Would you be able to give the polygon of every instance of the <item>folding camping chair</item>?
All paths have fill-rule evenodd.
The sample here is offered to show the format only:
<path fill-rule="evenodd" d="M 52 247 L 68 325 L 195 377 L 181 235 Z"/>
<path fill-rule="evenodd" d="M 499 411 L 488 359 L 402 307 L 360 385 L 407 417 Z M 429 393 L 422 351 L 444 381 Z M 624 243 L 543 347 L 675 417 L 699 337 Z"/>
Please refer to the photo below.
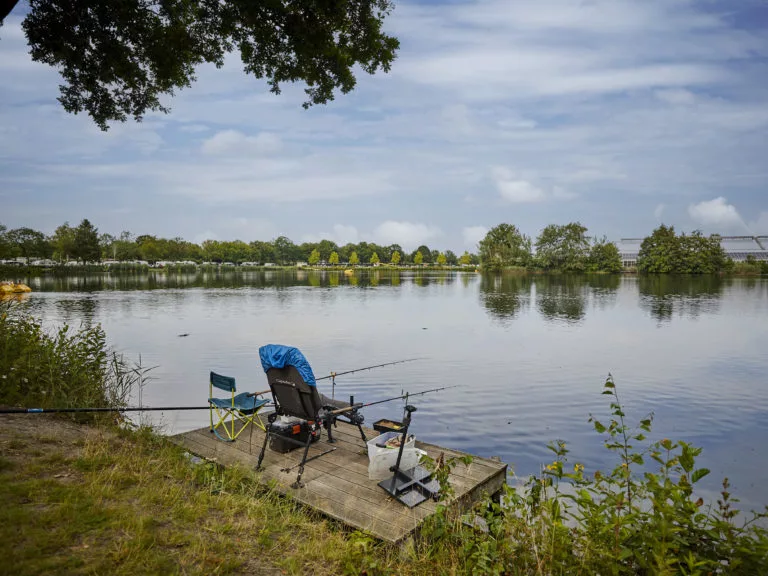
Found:
<path fill-rule="evenodd" d="M 279 416 L 293 417 L 306 421 L 312 426 L 323 427 L 328 431 L 328 442 L 333 443 L 332 428 L 338 420 L 356 425 L 364 442 L 366 438 L 362 425 L 364 418 L 357 410 L 354 404 L 328 398 L 318 392 L 314 376 L 309 364 L 301 352 L 293 347 L 277 345 L 266 345 L 259 349 L 260 359 L 273 395 L 275 411 L 268 416 L 269 423 L 256 468 L 260 468 L 264 457 L 267 444 L 274 433 L 271 426 Z M 306 442 L 284 437 L 280 438 L 304 449 L 297 478 L 292 487 L 302 487 L 301 480 L 313 434 L 307 434 Z M 308 459 L 314 459 L 335 450 L 335 448 Z"/>
<path fill-rule="evenodd" d="M 220 440 L 232 442 L 250 425 L 254 425 L 265 431 L 267 430 L 258 413 L 269 401 L 265 398 L 256 398 L 271 391 L 269 390 L 253 393 L 244 393 L 236 394 L 236 385 L 235 378 L 224 376 L 211 371 L 209 385 L 209 400 L 210 432 L 214 433 Z M 218 398 L 213 396 L 213 387 L 232 393 L 230 398 Z M 242 425 L 239 430 L 235 430 L 235 422 L 240 422 Z M 224 437 L 219 433 L 219 429 L 224 430 Z M 217 421 L 214 425 L 214 412 L 217 416 Z"/>

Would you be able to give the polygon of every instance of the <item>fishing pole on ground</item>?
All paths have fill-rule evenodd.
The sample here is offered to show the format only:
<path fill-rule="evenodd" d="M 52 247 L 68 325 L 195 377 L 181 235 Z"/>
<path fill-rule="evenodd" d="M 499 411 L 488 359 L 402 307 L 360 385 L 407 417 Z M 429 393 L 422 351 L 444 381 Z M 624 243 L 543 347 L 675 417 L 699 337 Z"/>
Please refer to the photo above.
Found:
<path fill-rule="evenodd" d="M 136 407 L 116 408 L 106 407 L 84 408 L 4 408 L 0 409 L 0 414 L 26 414 L 49 413 L 75 413 L 98 412 L 126 412 L 159 411 L 198 410 L 208 410 L 211 406 L 172 406 L 170 407 Z"/>
<path fill-rule="evenodd" d="M 408 359 L 391 362 L 350 370 L 339 372 L 332 372 L 327 376 L 316 378 L 316 381 L 332 379 L 332 398 L 335 398 L 335 377 L 345 375 L 376 368 L 399 364 L 409 362 L 420 360 L 424 358 L 412 358 Z"/>
<path fill-rule="evenodd" d="M 0 408 L 0 414 L 25 414 L 76 413 L 109 412 L 133 412 L 156 411 L 174 411 L 197 410 L 207 410 L 211 408 L 210 404 L 205 406 L 178 406 L 156 407 L 86 407 L 64 408 Z M 258 396 L 270 392 L 270 389 L 262 392 L 250 393 L 247 396 Z M 270 403 L 263 406 L 268 407 L 272 406 Z"/>
<path fill-rule="evenodd" d="M 161 411 L 206 410 L 210 409 L 210 406 L 169 406 L 167 407 L 96 407 L 90 408 L 86 407 L 66 408 L 0 408 L 0 414 L 23 414 L 78 413 L 101 412 L 128 412 Z M 443 387 L 412 393 L 406 393 L 399 396 L 377 401 L 361 404 L 355 404 L 335 411 L 338 413 L 345 412 L 353 409 L 356 410 L 367 407 L 400 399 L 405 399 L 425 394 L 458 387 L 459 385 Z"/>

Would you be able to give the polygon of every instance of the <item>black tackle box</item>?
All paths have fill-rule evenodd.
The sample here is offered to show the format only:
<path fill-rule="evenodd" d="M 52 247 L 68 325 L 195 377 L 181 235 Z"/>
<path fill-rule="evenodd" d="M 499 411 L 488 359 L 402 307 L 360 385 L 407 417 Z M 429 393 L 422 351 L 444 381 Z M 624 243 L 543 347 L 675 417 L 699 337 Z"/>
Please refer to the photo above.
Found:
<path fill-rule="evenodd" d="M 295 420 L 288 422 L 282 422 L 278 420 L 270 424 L 270 438 L 269 445 L 271 450 L 281 453 L 285 453 L 301 447 L 306 441 L 310 435 L 313 443 L 320 438 L 320 429 L 317 423 L 303 420 Z M 287 441 L 286 438 L 290 438 L 302 444 Z"/>

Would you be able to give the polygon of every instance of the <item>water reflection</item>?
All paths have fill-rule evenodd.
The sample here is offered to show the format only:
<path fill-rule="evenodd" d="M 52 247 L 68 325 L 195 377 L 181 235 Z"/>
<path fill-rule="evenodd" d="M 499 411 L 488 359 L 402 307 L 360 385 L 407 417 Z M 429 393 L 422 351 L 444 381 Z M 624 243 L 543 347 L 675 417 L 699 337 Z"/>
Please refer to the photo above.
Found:
<path fill-rule="evenodd" d="M 521 311 L 529 309 L 531 298 L 532 277 L 530 275 L 510 274 L 493 275 L 489 274 L 483 274 L 480 281 L 480 298 L 483 305 L 493 318 L 507 322 L 515 318 Z"/>
<path fill-rule="evenodd" d="M 725 280 L 718 276 L 700 276 L 646 275 L 638 276 L 638 281 L 640 296 L 640 306 L 659 322 L 669 322 L 674 316 L 695 318 L 703 314 L 712 314 L 718 311 L 723 290 L 726 282 L 730 283 L 732 279 Z"/>
<path fill-rule="evenodd" d="M 309 286 L 315 288 L 337 287 L 347 285 L 363 288 L 383 286 L 399 286 L 404 280 L 424 288 L 432 283 L 449 284 L 455 280 L 456 274 L 441 272 L 406 272 L 387 270 L 356 270 L 353 274 L 328 270 L 277 270 L 247 271 L 230 270 L 187 272 L 168 272 L 157 270 L 135 274 L 126 273 L 114 274 L 109 273 L 82 275 L 49 276 L 30 278 L 26 280 L 36 292 L 82 292 L 173 289 L 190 288 L 267 288 L 280 289 L 301 286 Z"/>
<path fill-rule="evenodd" d="M 519 313 L 528 309 L 533 300 L 538 311 L 546 320 L 556 322 L 577 323 L 583 320 L 589 307 L 600 309 L 607 309 L 616 304 L 618 290 L 622 280 L 619 275 L 537 275 L 501 274 L 501 275 L 482 275 L 480 285 L 480 298 L 484 307 L 494 318 L 506 321 L 514 319 Z M 464 285 L 468 285 L 469 277 L 464 277 Z"/>
<path fill-rule="evenodd" d="M 537 308 L 543 317 L 551 321 L 563 321 L 567 323 L 577 323 L 584 318 L 586 304 L 590 288 L 583 276 L 565 275 L 547 275 L 536 277 L 535 283 Z"/>

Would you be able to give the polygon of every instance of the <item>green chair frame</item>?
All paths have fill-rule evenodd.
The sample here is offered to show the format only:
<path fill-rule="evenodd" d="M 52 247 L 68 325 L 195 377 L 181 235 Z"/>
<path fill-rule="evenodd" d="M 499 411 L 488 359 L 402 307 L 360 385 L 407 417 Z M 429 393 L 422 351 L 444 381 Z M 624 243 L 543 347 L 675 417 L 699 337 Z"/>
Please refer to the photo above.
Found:
<path fill-rule="evenodd" d="M 261 410 L 270 400 L 258 397 L 272 391 L 266 390 L 260 392 L 236 394 L 236 383 L 235 378 L 221 375 L 211 371 L 209 383 L 209 403 L 210 431 L 223 441 L 232 442 L 250 425 L 255 425 L 266 433 L 266 427 L 259 414 Z M 230 398 L 220 398 L 212 396 L 215 388 L 232 393 Z M 236 422 L 243 423 L 239 430 L 234 429 Z M 214 424 L 214 412 L 217 416 Z M 223 435 L 219 433 L 219 429 L 223 431 Z"/>

